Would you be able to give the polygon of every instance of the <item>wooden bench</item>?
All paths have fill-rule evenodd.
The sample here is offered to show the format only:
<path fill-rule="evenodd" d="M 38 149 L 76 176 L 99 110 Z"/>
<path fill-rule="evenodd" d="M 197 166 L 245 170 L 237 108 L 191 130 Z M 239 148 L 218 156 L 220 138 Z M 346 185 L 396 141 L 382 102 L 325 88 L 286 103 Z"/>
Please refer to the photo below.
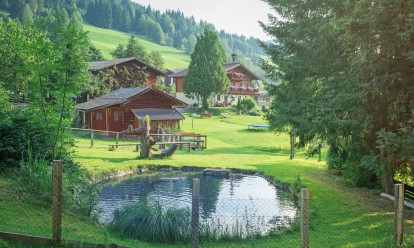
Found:
<path fill-rule="evenodd" d="M 188 153 L 190 150 L 192 141 L 179 141 L 177 142 L 158 142 L 153 145 L 165 145 L 172 144 L 183 145 L 187 145 L 188 147 Z M 129 144 L 109 144 L 110 148 L 113 149 L 118 148 L 118 146 L 136 146 L 136 147 L 135 151 L 139 151 L 139 145 L 140 147 L 141 143 L 131 143 Z"/>

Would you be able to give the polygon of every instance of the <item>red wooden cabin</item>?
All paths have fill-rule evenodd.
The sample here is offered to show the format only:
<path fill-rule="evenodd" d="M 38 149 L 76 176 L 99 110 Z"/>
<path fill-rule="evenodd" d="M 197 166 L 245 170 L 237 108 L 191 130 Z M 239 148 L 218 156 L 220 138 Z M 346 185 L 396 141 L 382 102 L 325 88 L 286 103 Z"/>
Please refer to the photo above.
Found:
<path fill-rule="evenodd" d="M 151 122 L 151 133 L 156 133 L 159 128 L 174 126 L 179 127 L 180 123 L 179 121 L 184 119 L 184 116 L 179 113 L 176 108 L 186 107 L 187 104 L 163 92 L 151 87 L 138 87 L 134 88 L 121 88 L 110 93 L 102 96 L 90 101 L 79 104 L 75 107 L 78 112 L 83 127 L 96 130 L 110 131 L 119 132 L 127 129 L 128 125 L 133 125 L 134 128 L 140 127 L 138 119 L 145 118 L 146 115 L 149 115 Z"/>

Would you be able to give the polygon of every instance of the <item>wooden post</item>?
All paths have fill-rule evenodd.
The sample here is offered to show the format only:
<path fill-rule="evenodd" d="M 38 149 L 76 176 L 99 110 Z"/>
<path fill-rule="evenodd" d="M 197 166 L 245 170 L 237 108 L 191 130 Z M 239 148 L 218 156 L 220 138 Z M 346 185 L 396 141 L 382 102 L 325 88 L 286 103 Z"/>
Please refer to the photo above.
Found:
<path fill-rule="evenodd" d="M 118 148 L 119 138 L 119 133 L 116 133 L 116 148 Z"/>
<path fill-rule="evenodd" d="M 82 121 L 82 128 L 85 128 L 86 126 L 87 121 L 86 120 L 86 112 L 84 111 L 82 111 L 82 118 L 83 116 Z"/>
<path fill-rule="evenodd" d="M 300 228 L 301 234 L 301 247 L 304 248 L 308 248 L 310 247 L 309 240 L 309 193 L 308 189 L 302 188 L 301 191 L 301 224 Z"/>
<path fill-rule="evenodd" d="M 403 239 L 403 223 L 404 219 L 403 215 L 404 205 L 404 185 L 402 184 L 395 184 L 394 192 L 395 194 L 395 229 L 394 233 L 395 241 L 398 246 L 402 245 Z"/>
<path fill-rule="evenodd" d="M 295 156 L 296 151 L 295 146 L 296 142 L 296 138 L 295 134 L 291 134 L 293 135 L 290 135 L 290 159 L 293 159 Z"/>
<path fill-rule="evenodd" d="M 200 181 L 198 178 L 194 178 L 193 181 L 192 202 L 192 211 L 191 232 L 191 248 L 198 248 L 199 238 L 199 205 L 200 185 Z"/>
<path fill-rule="evenodd" d="M 53 175 L 53 213 L 52 234 L 52 238 L 55 244 L 59 244 L 61 240 L 61 234 L 62 212 L 62 161 L 58 160 L 54 160 L 53 163 L 52 173 Z"/>
<path fill-rule="evenodd" d="M 108 118 L 108 108 L 106 108 L 105 111 L 105 130 L 108 131 L 109 131 Z M 107 131 L 106 133 L 106 137 L 109 137 L 109 133 Z"/>
<path fill-rule="evenodd" d="M 92 148 L 94 144 L 94 133 L 92 129 L 91 130 L 91 146 L 90 147 Z"/>

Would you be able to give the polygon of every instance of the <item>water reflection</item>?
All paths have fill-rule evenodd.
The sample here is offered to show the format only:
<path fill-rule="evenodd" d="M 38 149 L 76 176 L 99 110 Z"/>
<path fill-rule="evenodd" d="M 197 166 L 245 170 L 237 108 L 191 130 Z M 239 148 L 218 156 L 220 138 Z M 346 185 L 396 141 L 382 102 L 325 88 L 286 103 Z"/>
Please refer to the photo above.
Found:
<path fill-rule="evenodd" d="M 100 222 L 107 223 L 112 219 L 114 210 L 133 202 L 144 202 L 148 203 L 158 201 L 164 206 L 185 207 L 191 208 L 192 178 L 200 178 L 200 213 L 202 220 L 215 223 L 219 222 L 234 225 L 240 225 L 244 228 L 261 228 L 261 232 L 266 231 L 273 227 L 283 226 L 293 219 L 296 213 L 296 209 L 288 192 L 279 189 L 260 176 L 250 175 L 237 175 L 233 174 L 227 178 L 204 176 L 200 173 L 168 172 L 160 172 L 143 175 L 137 175 L 125 178 L 119 181 L 106 183 L 103 187 L 98 206 L 102 211 L 100 215 Z"/>

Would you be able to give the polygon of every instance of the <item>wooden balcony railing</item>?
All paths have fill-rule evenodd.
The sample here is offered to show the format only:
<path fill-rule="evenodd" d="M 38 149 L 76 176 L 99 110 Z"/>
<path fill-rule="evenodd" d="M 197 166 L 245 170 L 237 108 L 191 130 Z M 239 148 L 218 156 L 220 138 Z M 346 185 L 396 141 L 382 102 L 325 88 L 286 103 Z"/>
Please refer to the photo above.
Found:
<path fill-rule="evenodd" d="M 259 88 L 245 87 L 238 87 L 232 86 L 231 85 L 229 94 L 234 94 L 251 95 L 255 95 L 259 93 Z"/>

